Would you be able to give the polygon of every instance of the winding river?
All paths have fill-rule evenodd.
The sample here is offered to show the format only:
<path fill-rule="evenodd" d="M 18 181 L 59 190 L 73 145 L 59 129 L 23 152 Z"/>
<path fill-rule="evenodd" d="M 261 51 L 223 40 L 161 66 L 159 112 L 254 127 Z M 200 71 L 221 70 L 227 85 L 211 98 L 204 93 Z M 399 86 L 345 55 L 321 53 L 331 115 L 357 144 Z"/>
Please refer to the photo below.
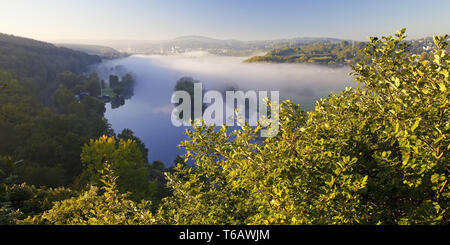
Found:
<path fill-rule="evenodd" d="M 171 122 L 171 113 L 174 107 L 170 101 L 176 82 L 182 77 L 191 77 L 201 82 L 204 90 L 224 90 L 232 88 L 244 91 L 252 90 L 261 91 L 279 91 L 281 100 L 290 99 L 308 109 L 313 108 L 315 101 L 326 96 L 331 92 L 338 92 L 349 86 L 356 86 L 349 76 L 350 68 L 331 68 L 320 66 L 293 64 L 251 64 L 243 63 L 244 57 L 221 57 L 199 52 L 177 56 L 150 56 L 136 55 L 125 58 L 105 62 L 98 69 L 99 75 L 105 78 L 114 67 L 121 67 L 128 72 L 132 73 L 136 80 L 134 96 L 119 108 L 112 109 L 110 104 L 106 105 L 107 110 L 105 115 L 115 132 L 119 132 L 126 128 L 131 129 L 146 145 L 149 150 L 149 161 L 161 160 L 168 166 L 172 165 L 176 156 L 184 152 L 176 146 L 185 139 L 184 132 L 186 128 L 173 126 Z"/>

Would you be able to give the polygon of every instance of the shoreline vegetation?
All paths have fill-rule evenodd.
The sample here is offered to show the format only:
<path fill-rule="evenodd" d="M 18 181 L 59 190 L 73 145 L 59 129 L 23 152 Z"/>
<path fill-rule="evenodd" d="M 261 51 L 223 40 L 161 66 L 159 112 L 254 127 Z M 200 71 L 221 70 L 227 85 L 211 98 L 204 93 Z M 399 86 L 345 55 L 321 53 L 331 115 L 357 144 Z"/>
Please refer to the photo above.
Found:
<path fill-rule="evenodd" d="M 148 163 L 148 149 L 130 129 L 117 133 L 113 131 L 104 116 L 105 110 L 104 95 L 109 94 L 109 99 L 131 97 L 134 80 L 130 74 L 121 77 L 110 75 L 108 87 L 95 74 L 83 75 L 91 65 L 101 62 L 101 57 L 37 41 L 0 34 L 0 224 L 97 225 L 150 225 L 154 224 L 187 225 L 235 225 L 326 224 L 449 225 L 450 190 L 448 161 L 450 156 L 449 62 L 447 35 L 432 37 L 433 46 L 429 48 L 405 41 L 407 30 L 403 29 L 392 36 L 371 39 L 366 43 L 313 43 L 302 46 L 276 49 L 261 58 L 250 58 L 250 62 L 305 62 L 329 65 L 351 65 L 356 81 L 363 85 L 333 94 L 318 101 L 312 111 L 304 111 L 290 100 L 280 103 L 279 118 L 280 133 L 275 137 L 257 141 L 261 128 L 245 126 L 231 133 L 224 127 L 195 126 L 186 132 L 188 139 L 178 146 L 186 150 L 186 155 L 176 157 L 173 167 L 166 168 L 162 162 Z"/>
<path fill-rule="evenodd" d="M 339 66 L 352 65 L 362 61 L 365 57 L 362 51 L 362 49 L 368 44 L 364 42 L 357 42 L 341 41 L 340 43 L 326 42 L 316 42 L 309 44 L 298 46 L 277 48 L 270 51 L 263 56 L 255 56 L 243 61 L 247 63 L 303 63 L 325 65 L 338 67 Z"/>
<path fill-rule="evenodd" d="M 101 81 L 101 92 L 98 97 L 105 103 L 111 103 L 112 110 L 113 109 L 117 108 L 125 104 L 125 100 L 131 99 L 134 94 L 134 90 L 135 80 L 133 76 L 129 72 L 120 78 L 116 75 L 109 75 L 109 82 L 106 84 L 104 80 Z"/>
<path fill-rule="evenodd" d="M 323 65 L 332 67 L 353 66 L 360 62 L 364 62 L 366 63 L 370 61 L 364 53 L 364 49 L 369 43 L 365 42 L 349 41 L 343 40 L 339 42 L 335 41 L 316 41 L 311 43 L 298 45 L 287 45 L 273 49 L 262 56 L 254 56 L 247 59 L 243 62 L 250 63 L 291 63 L 312 64 Z M 409 41 L 404 41 L 410 45 L 410 49 L 413 54 L 428 54 L 431 52 L 433 44 L 433 39 L 430 37 L 421 39 Z"/>

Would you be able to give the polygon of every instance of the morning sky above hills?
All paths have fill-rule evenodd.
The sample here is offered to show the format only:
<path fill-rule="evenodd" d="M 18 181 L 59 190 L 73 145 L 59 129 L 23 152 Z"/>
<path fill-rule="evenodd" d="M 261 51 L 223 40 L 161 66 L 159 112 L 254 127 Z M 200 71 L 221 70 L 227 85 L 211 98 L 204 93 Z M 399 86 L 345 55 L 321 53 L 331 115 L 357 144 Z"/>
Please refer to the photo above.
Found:
<path fill-rule="evenodd" d="M 223 39 L 255 40 L 300 37 L 332 37 L 357 40 L 366 40 L 369 36 L 389 34 L 403 27 L 408 27 L 409 38 L 419 38 L 432 35 L 449 33 L 450 27 L 450 0 L 379 0 L 375 1 L 353 0 L 318 0 L 314 1 L 290 0 L 273 1 L 261 0 L 163 0 L 159 1 L 135 0 L 0 0 L 0 32 L 48 41 L 65 40 L 163 40 L 185 35 L 200 35 Z"/>

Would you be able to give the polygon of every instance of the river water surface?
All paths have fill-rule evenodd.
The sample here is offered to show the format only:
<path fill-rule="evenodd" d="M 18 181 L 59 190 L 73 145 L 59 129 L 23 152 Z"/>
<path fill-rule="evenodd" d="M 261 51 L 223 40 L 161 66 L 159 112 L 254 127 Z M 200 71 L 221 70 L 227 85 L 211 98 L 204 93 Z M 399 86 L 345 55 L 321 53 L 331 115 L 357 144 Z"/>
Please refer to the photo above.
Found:
<path fill-rule="evenodd" d="M 100 77 L 106 78 L 111 69 L 119 66 L 124 70 L 133 74 L 136 80 L 134 96 L 119 108 L 112 109 L 110 104 L 105 105 L 107 109 L 105 116 L 117 134 L 125 128 L 131 129 L 146 145 L 149 150 L 149 161 L 161 160 L 168 166 L 172 165 L 176 156 L 184 153 L 176 146 L 185 138 L 184 133 L 185 127 L 174 127 L 171 122 L 171 113 L 174 107 L 170 102 L 176 82 L 181 78 L 187 76 L 202 82 L 204 91 L 214 89 L 223 91 L 229 88 L 245 91 L 251 90 L 262 91 L 279 91 L 281 99 L 289 99 L 299 104 L 305 109 L 312 109 L 316 100 L 327 97 L 330 92 L 338 92 L 347 87 L 356 85 L 348 75 L 351 69 L 295 64 L 249 64 L 241 62 L 246 58 L 238 57 L 220 57 L 199 52 L 178 56 L 146 56 L 138 55 L 103 63 L 98 69 Z"/>

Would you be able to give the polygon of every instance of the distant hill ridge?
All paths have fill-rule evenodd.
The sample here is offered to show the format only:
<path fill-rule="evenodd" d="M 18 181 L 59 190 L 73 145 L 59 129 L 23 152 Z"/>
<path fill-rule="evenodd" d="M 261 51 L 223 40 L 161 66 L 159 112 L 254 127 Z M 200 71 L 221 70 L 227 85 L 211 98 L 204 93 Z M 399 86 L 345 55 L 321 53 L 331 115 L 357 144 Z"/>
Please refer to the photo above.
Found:
<path fill-rule="evenodd" d="M 333 43 L 338 43 L 342 40 L 334 38 L 314 38 L 310 37 L 300 38 L 269 40 L 256 40 L 246 41 L 231 39 L 219 39 L 196 35 L 190 35 L 186 36 L 181 36 L 171 40 L 157 41 L 137 41 L 132 44 L 127 44 L 124 48 L 123 43 L 120 47 L 120 51 L 126 49 L 126 52 L 138 54 L 172 54 L 181 53 L 198 50 L 203 50 L 217 55 L 238 56 L 248 56 L 255 53 L 262 52 L 266 52 L 277 47 L 289 45 L 303 45 L 318 41 L 321 41 Z"/>
<path fill-rule="evenodd" d="M 84 52 L 74 50 L 62 47 L 58 47 L 50 43 L 39 41 L 33 39 L 0 33 L 0 70 L 8 70 L 15 71 L 17 75 L 26 76 L 36 76 L 46 75 L 42 73 L 52 74 L 63 71 L 70 71 L 76 73 L 84 72 L 87 68 L 90 65 L 101 62 L 101 58 L 95 55 L 90 55 Z M 42 71 L 38 69 L 42 67 Z"/>
<path fill-rule="evenodd" d="M 120 52 L 113 48 L 105 46 L 99 45 L 78 44 L 62 43 L 60 43 L 54 44 L 59 47 L 63 47 L 87 53 L 87 54 L 100 56 L 101 58 L 108 59 L 112 59 L 124 57 L 128 56 L 128 54 Z"/>

